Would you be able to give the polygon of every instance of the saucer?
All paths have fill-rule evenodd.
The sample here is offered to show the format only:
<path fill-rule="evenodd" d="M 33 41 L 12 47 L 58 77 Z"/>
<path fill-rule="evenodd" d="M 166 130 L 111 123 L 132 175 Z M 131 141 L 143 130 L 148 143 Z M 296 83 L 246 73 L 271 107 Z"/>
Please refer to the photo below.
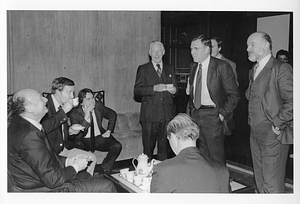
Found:
<path fill-rule="evenodd" d="M 72 129 L 75 130 L 82 130 L 86 127 L 82 126 L 72 126 Z"/>

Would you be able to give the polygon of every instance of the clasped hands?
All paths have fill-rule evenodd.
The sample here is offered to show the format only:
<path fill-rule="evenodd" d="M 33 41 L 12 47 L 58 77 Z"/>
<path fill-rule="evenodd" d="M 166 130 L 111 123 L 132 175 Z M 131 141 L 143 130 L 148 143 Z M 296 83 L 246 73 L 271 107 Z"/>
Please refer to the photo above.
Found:
<path fill-rule="evenodd" d="M 83 155 L 77 155 L 75 156 L 67 159 L 67 161 L 66 166 L 68 167 L 69 166 L 73 166 L 77 171 L 78 172 L 86 168 L 89 161 L 92 161 L 92 157 L 90 157 Z"/>
<path fill-rule="evenodd" d="M 175 94 L 176 92 L 176 88 L 173 84 L 172 88 L 168 88 L 166 84 L 156 84 L 155 86 L 154 84 L 153 90 L 156 92 L 160 92 L 167 91 L 172 94 Z"/>

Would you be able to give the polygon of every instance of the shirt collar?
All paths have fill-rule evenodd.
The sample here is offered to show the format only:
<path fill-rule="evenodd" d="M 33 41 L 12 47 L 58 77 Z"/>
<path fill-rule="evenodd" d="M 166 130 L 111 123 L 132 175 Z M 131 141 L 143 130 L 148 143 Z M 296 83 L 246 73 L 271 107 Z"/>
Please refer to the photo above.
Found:
<path fill-rule="evenodd" d="M 201 63 L 202 67 L 202 69 L 205 68 L 207 68 L 210 60 L 210 55 L 208 55 L 208 57 Z M 198 64 L 199 64 L 199 63 L 198 62 Z"/>
<path fill-rule="evenodd" d="M 22 117 L 28 121 L 33 125 L 40 130 L 42 130 L 42 125 L 38 122 L 37 121 L 27 117 L 24 116 L 20 116 Z"/>
<path fill-rule="evenodd" d="M 263 68 L 267 63 L 271 57 L 271 54 L 269 54 L 266 56 L 258 62 L 260 68 Z"/>
<path fill-rule="evenodd" d="M 157 64 L 160 64 L 160 68 L 163 69 L 163 63 L 162 62 L 158 63 L 155 63 L 155 62 L 151 60 L 152 63 L 154 68 L 155 68 L 156 71 L 157 69 Z"/>
<path fill-rule="evenodd" d="M 55 109 L 56 109 L 56 111 L 60 110 L 58 109 L 60 105 L 59 103 L 53 94 L 51 94 L 51 95 Z"/>

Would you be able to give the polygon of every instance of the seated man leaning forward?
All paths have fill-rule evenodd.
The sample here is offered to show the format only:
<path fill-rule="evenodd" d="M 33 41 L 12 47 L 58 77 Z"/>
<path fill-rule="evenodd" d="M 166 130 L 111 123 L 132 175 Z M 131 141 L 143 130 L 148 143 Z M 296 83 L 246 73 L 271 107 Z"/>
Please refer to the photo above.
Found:
<path fill-rule="evenodd" d="M 87 167 L 88 159 L 86 156 L 78 155 L 68 158 L 60 156 L 56 153 L 52 149 L 40 123 L 41 118 L 46 114 L 48 110 L 46 106 L 47 99 L 43 97 L 36 91 L 32 89 L 23 89 L 14 94 L 12 107 L 14 112 L 14 116 L 8 128 L 8 168 L 17 186 L 22 189 L 34 189 L 42 187 L 46 187 L 48 190 L 63 186 L 66 187 L 66 183 L 70 183 L 72 184 L 67 186 L 71 192 L 117 192 L 112 182 L 104 179 L 76 180 L 76 174 Z"/>
<path fill-rule="evenodd" d="M 164 161 L 154 166 L 150 191 L 152 193 L 229 193 L 229 173 L 225 165 L 206 156 L 200 153 L 199 149 L 196 146 L 196 141 L 199 136 L 199 128 L 195 122 L 186 114 L 181 113 L 171 120 L 167 126 L 167 136 L 172 149 L 176 155 L 175 157 Z"/>
<path fill-rule="evenodd" d="M 72 125 L 77 124 L 81 124 L 84 128 L 78 134 L 74 136 L 75 143 L 79 144 L 78 148 L 93 152 L 96 150 L 104 152 L 108 152 L 101 165 L 99 172 L 101 173 L 110 174 L 112 170 L 114 163 L 122 150 L 122 146 L 120 142 L 115 139 L 111 133 L 114 129 L 117 119 L 117 115 L 115 111 L 105 106 L 100 102 L 96 102 L 93 96 L 93 90 L 87 88 L 81 89 L 78 94 L 79 102 L 79 106 L 75 108 L 69 113 L 70 121 Z M 102 126 L 102 122 L 103 118 L 108 119 L 108 126 L 106 131 Z"/>

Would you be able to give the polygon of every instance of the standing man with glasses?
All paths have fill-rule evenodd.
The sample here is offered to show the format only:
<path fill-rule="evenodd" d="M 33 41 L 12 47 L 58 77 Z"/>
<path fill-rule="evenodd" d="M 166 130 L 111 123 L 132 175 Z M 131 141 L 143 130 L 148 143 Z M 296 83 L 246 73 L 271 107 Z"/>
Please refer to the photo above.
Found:
<path fill-rule="evenodd" d="M 174 72 L 174 68 L 162 62 L 162 58 L 165 52 L 163 44 L 157 40 L 150 43 L 149 54 L 151 57 L 151 61 L 138 67 L 135 83 L 134 90 L 135 95 L 142 97 L 140 116 L 140 122 L 142 127 L 142 131 L 143 153 L 149 157 L 149 162 L 153 157 L 153 152 L 157 141 L 158 152 L 157 159 L 162 161 L 168 158 L 168 146 L 165 129 L 168 122 L 175 114 L 175 108 L 173 102 L 173 97 L 177 90 L 178 89 L 176 81 L 176 77 Z"/>
<path fill-rule="evenodd" d="M 250 146 L 257 191 L 260 193 L 285 193 L 285 179 L 286 165 L 290 144 L 293 144 L 293 68 L 287 63 L 282 62 L 276 59 L 272 55 L 272 42 L 271 38 L 267 33 L 261 32 L 255 32 L 248 37 L 247 44 L 248 59 L 256 63 L 249 72 L 249 86 L 246 92 L 246 97 L 249 101 L 248 108 L 248 122 L 250 126 Z"/>
<path fill-rule="evenodd" d="M 225 157 L 224 140 L 225 139 L 224 132 L 228 132 L 226 123 L 236 107 L 240 98 L 238 88 L 235 80 L 235 76 L 228 62 L 211 57 L 211 40 L 204 35 L 200 35 L 192 40 L 191 45 L 191 54 L 194 61 L 191 65 L 190 69 L 189 90 L 190 99 L 188 105 L 188 111 L 191 116 L 196 122 L 200 128 L 200 132 L 198 144 L 201 153 L 203 153 L 224 164 L 226 163 Z"/>

